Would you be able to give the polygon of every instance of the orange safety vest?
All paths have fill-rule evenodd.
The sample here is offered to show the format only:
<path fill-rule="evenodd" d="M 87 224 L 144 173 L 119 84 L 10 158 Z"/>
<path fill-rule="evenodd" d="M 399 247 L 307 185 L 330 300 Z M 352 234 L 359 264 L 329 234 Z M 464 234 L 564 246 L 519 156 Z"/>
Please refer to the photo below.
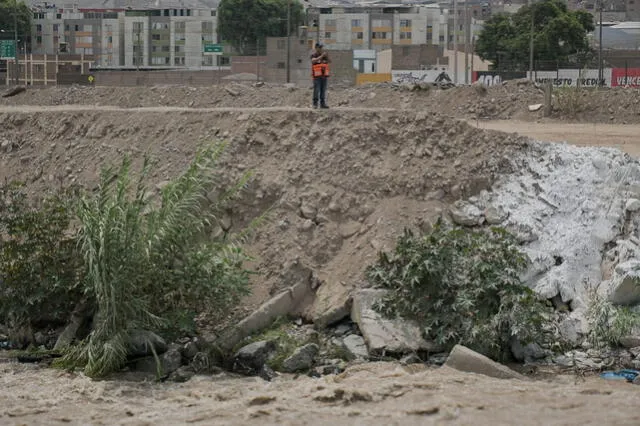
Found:
<path fill-rule="evenodd" d="M 325 63 L 319 63 L 317 64 L 312 64 L 312 77 L 315 78 L 324 77 L 328 77 L 329 75 L 329 65 Z"/>

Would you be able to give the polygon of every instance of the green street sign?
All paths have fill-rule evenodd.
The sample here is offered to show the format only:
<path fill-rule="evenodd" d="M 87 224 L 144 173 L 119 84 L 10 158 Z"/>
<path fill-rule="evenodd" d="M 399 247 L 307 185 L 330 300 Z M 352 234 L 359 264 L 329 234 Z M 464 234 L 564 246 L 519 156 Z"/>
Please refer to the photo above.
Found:
<path fill-rule="evenodd" d="M 223 46 L 220 44 L 205 44 L 204 47 L 204 53 L 222 54 L 223 52 Z"/>
<path fill-rule="evenodd" d="M 14 40 L 0 40 L 0 60 L 15 59 L 16 55 L 16 48 Z"/>

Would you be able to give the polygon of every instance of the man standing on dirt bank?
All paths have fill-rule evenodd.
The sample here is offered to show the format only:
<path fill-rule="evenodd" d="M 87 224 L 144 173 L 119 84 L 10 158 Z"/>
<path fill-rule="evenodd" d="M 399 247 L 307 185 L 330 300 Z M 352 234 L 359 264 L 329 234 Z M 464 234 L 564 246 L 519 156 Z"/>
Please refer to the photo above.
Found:
<path fill-rule="evenodd" d="M 329 66 L 330 60 L 327 52 L 323 50 L 323 45 L 320 43 L 316 43 L 314 51 L 311 56 L 311 63 L 313 83 L 313 108 L 318 108 L 318 104 L 321 108 L 325 109 L 329 108 L 326 102 L 326 97 L 327 83 L 329 75 Z"/>

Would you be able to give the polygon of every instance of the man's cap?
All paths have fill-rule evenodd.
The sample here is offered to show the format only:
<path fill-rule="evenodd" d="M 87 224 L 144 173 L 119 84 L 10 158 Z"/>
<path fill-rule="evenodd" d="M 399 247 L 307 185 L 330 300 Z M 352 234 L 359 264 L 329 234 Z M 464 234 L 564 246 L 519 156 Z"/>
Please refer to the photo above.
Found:
<path fill-rule="evenodd" d="M 317 48 L 320 47 L 323 47 L 323 44 L 318 42 L 318 43 L 315 44 L 316 49 Z"/>

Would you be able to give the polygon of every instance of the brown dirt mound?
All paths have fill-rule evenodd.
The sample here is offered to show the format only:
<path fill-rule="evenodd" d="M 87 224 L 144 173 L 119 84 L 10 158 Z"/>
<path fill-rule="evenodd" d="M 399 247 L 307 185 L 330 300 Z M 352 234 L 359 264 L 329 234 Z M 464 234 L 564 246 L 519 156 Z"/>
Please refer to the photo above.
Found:
<path fill-rule="evenodd" d="M 462 122 L 423 112 L 310 112 L 177 112 L 133 113 L 125 112 L 31 113 L 0 114 L 0 121 L 4 124 L 5 152 L 0 155 L 0 178 L 25 180 L 34 192 L 61 183 L 78 182 L 90 187 L 96 182 L 101 164 L 117 161 L 123 153 L 129 153 L 139 160 L 145 150 L 160 161 L 151 178 L 156 184 L 173 177 L 187 166 L 199 142 L 219 137 L 231 142 L 221 166 L 222 175 L 230 180 L 250 169 L 255 170 L 255 180 L 238 206 L 228 217 L 233 226 L 241 226 L 270 207 L 274 207 L 270 222 L 264 226 L 250 248 L 257 259 L 256 267 L 261 273 L 245 309 L 250 310 L 277 290 L 297 282 L 312 269 L 322 281 L 340 281 L 349 286 L 362 285 L 364 266 L 372 263 L 379 249 L 391 246 L 403 227 L 430 221 L 444 208 L 446 202 L 488 188 L 498 172 L 505 172 L 509 162 L 505 159 L 527 145 L 524 138 L 497 132 L 478 130 Z"/>
<path fill-rule="evenodd" d="M 111 105 L 125 107 L 167 106 L 200 107 L 268 107 L 281 106 L 306 107 L 310 106 L 311 90 L 304 88 L 293 89 L 267 85 L 258 88 L 250 84 L 234 84 L 226 86 L 196 87 L 159 86 L 153 87 L 70 87 L 31 89 L 15 97 L 0 100 L 0 105 L 59 105 L 72 104 L 95 105 Z M 462 118 L 540 120 L 543 111 L 529 112 L 527 106 L 544 102 L 542 89 L 534 86 L 527 81 L 509 81 L 502 85 L 484 89 L 480 86 L 468 86 L 445 90 L 409 91 L 402 87 L 389 84 L 379 84 L 348 88 L 329 88 L 329 103 L 334 106 L 371 107 L 383 107 L 407 110 L 423 110 Z M 640 123 L 640 90 L 619 88 L 598 90 L 587 89 L 581 90 L 569 112 L 566 107 L 555 111 L 552 118 L 579 122 Z"/>

